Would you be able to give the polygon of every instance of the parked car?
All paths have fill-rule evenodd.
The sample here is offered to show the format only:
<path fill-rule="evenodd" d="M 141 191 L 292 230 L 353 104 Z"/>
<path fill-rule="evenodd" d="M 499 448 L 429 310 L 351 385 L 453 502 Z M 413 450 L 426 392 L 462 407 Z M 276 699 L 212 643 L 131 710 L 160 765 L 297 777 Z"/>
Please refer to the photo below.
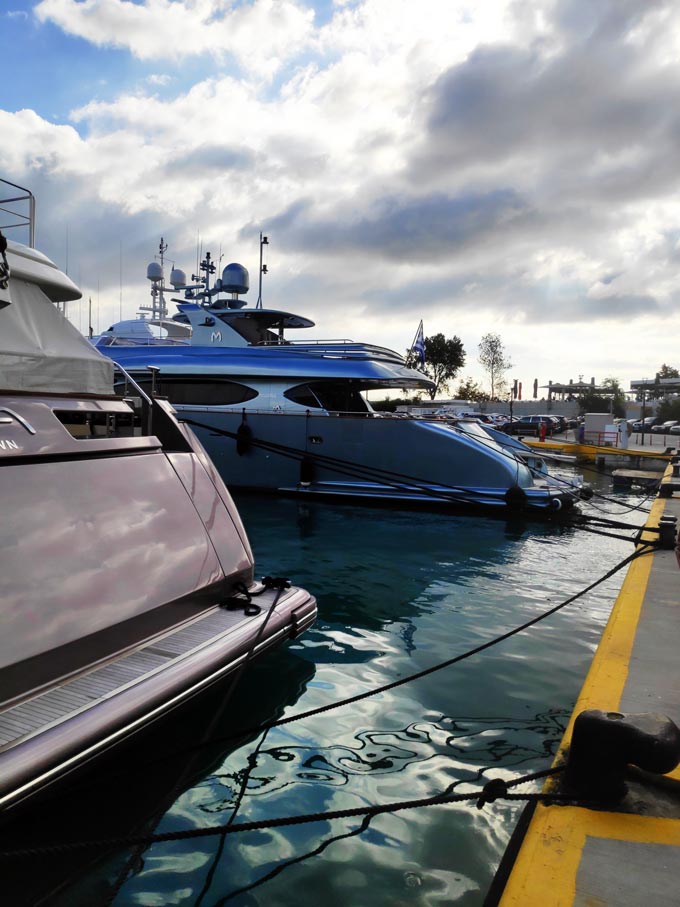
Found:
<path fill-rule="evenodd" d="M 493 421 L 490 416 L 484 413 L 479 412 L 467 411 L 459 413 L 459 417 L 462 418 L 475 419 L 479 421 L 490 425 Z"/>
<path fill-rule="evenodd" d="M 655 425 L 653 425 L 651 431 L 654 433 L 659 433 L 664 434 L 668 433 L 673 426 L 678 424 L 678 420 L 669 420 L 662 423 Z"/>
<path fill-rule="evenodd" d="M 552 414 L 551 417 L 556 422 L 557 428 L 557 432 L 561 432 L 566 431 L 569 426 L 567 418 L 561 415 L 557 414 Z"/>
<path fill-rule="evenodd" d="M 633 425 L 633 432 L 650 432 L 653 426 L 662 423 L 662 418 L 655 416 L 650 416 L 642 420 L 637 420 Z"/>
<path fill-rule="evenodd" d="M 676 424 L 670 427 L 669 434 L 676 435 L 680 435 L 680 422 L 676 422 Z"/>
<path fill-rule="evenodd" d="M 550 417 L 539 415 L 525 415 L 508 425 L 504 430 L 507 434 L 528 435 L 534 435 L 538 436 L 540 433 L 540 425 L 544 423 L 547 427 L 547 432 L 552 434 L 555 430 L 555 424 Z"/>

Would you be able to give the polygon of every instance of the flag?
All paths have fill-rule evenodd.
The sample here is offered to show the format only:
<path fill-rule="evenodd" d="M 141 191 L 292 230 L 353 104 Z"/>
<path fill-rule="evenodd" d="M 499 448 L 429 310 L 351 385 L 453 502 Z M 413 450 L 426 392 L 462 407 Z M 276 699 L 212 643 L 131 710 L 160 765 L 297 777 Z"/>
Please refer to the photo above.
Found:
<path fill-rule="evenodd" d="M 425 365 L 425 349 L 424 345 L 423 322 L 421 320 L 412 345 L 411 352 L 419 360 L 421 367 Z"/>

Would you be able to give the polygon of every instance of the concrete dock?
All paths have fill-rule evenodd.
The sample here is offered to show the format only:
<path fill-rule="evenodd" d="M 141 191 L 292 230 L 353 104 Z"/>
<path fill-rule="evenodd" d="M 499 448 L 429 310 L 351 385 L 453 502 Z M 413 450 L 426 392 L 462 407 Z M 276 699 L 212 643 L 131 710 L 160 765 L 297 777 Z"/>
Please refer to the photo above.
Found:
<path fill-rule="evenodd" d="M 558 804 L 539 804 L 525 815 L 485 904 L 512 907 L 627 907 L 680 904 L 680 768 L 661 776 L 629 768 L 626 775 L 627 794 L 613 805 L 594 807 Z M 575 717 L 585 710 L 596 709 L 611 713 L 659 713 L 680 724 L 680 571 L 674 550 L 654 550 L 631 563 L 564 737 L 555 765 L 567 762 Z M 672 497 L 657 497 L 646 526 L 657 526 L 662 514 L 680 516 L 680 479 Z M 669 466 L 663 482 L 674 488 Z M 560 782 L 549 782 L 544 791 L 558 790 Z M 642 540 L 654 537 L 647 531 Z"/>

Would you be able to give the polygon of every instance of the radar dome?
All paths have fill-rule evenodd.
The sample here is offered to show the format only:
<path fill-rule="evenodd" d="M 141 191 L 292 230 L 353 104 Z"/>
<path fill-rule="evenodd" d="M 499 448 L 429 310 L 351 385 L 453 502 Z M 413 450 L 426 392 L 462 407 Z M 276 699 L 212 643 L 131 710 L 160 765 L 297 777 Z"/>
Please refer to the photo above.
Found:
<path fill-rule="evenodd" d="M 161 281 L 163 278 L 163 269 L 160 263 L 154 261 L 149 264 L 147 268 L 147 279 L 153 282 Z"/>
<path fill-rule="evenodd" d="M 170 278 L 170 282 L 172 286 L 176 289 L 183 287 L 187 285 L 186 273 L 182 270 L 178 268 L 173 268 L 171 272 Z"/>
<path fill-rule="evenodd" d="M 222 284 L 221 291 L 239 294 L 243 294 L 248 292 L 249 288 L 249 275 L 247 269 L 238 263 L 231 263 L 224 268 L 221 280 Z"/>

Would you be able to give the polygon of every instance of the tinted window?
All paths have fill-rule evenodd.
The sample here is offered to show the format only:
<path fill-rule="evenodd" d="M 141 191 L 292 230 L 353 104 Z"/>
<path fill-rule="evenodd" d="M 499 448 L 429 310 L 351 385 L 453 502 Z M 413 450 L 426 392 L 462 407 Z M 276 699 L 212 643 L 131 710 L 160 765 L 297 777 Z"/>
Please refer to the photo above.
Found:
<path fill-rule="evenodd" d="M 322 408 L 322 404 L 307 385 L 301 385 L 284 392 L 284 396 L 291 401 L 307 408 Z"/>
<path fill-rule="evenodd" d="M 369 409 L 359 390 L 354 388 L 350 382 L 346 381 L 336 383 L 319 381 L 305 385 L 301 385 L 286 391 L 284 395 L 292 401 L 300 404 L 309 408 L 323 408 L 331 412 L 350 413 L 367 413 Z"/>
<path fill-rule="evenodd" d="M 204 379 L 195 380 L 165 378 L 156 381 L 156 391 L 158 395 L 167 397 L 170 402 L 174 404 L 215 405 L 227 405 L 245 402 L 258 396 L 258 392 L 251 388 L 239 383 L 219 380 L 208 381 Z M 151 382 L 147 379 L 137 382 L 147 394 L 151 394 Z M 122 384 L 117 387 L 118 391 L 122 393 Z"/>

